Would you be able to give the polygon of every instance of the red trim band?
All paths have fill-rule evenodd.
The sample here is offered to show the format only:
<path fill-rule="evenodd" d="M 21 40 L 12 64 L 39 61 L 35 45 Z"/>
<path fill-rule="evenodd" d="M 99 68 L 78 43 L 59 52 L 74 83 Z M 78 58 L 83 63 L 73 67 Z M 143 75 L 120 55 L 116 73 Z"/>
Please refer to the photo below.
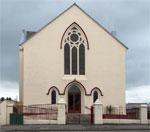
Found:
<path fill-rule="evenodd" d="M 87 94 L 86 89 L 79 81 L 74 80 L 70 82 L 66 85 L 66 86 L 63 93 L 60 93 L 59 89 L 55 86 L 50 87 L 47 93 L 48 96 L 51 90 L 52 88 L 53 90 L 53 88 L 57 90 L 59 95 L 65 95 L 66 89 L 67 89 L 69 85 L 77 84 L 80 85 L 83 89 L 86 96 L 91 96 L 93 91 L 96 89 L 99 91 L 101 96 L 104 96 L 101 90 L 99 89 L 101 88 L 95 87 L 91 90 L 90 94 Z"/>
<path fill-rule="evenodd" d="M 56 89 L 57 90 L 59 95 L 64 95 L 62 94 L 61 94 L 59 90 L 56 86 L 51 86 L 53 87 L 50 87 L 47 93 L 48 96 L 51 90 L 52 89 Z"/>
<path fill-rule="evenodd" d="M 101 96 L 103 96 L 102 91 L 99 89 L 101 88 L 95 87 L 91 90 L 90 96 L 94 90 L 97 89 L 100 93 Z"/>

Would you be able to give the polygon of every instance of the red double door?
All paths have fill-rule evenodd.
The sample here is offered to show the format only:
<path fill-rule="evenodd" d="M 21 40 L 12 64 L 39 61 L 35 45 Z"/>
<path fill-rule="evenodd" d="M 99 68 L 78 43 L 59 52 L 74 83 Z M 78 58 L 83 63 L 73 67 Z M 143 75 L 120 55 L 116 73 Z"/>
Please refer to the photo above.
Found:
<path fill-rule="evenodd" d="M 68 113 L 81 113 L 81 93 L 79 92 L 69 92 L 68 95 Z"/>

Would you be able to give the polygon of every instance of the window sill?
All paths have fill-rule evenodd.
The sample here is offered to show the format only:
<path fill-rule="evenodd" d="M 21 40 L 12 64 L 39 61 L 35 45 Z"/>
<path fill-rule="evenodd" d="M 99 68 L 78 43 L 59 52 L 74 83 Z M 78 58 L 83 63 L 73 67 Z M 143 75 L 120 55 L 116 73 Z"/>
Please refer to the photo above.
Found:
<path fill-rule="evenodd" d="M 63 78 L 63 80 L 75 80 L 73 79 L 80 80 L 87 80 L 86 76 L 84 75 L 64 75 Z"/>

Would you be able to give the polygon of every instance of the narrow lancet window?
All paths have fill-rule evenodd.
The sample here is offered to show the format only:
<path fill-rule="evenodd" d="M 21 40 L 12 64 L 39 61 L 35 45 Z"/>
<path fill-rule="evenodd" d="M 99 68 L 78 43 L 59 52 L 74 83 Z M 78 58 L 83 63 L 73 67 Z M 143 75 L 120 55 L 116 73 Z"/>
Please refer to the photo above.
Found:
<path fill-rule="evenodd" d="M 81 44 L 79 48 L 79 74 L 81 75 L 85 75 L 85 49 L 83 44 Z"/>
<path fill-rule="evenodd" d="M 56 91 L 54 89 L 51 93 L 51 104 L 56 104 Z"/>
<path fill-rule="evenodd" d="M 95 90 L 93 98 L 93 102 L 95 102 L 98 98 L 98 92 L 96 91 Z"/>
<path fill-rule="evenodd" d="M 70 74 L 70 48 L 69 44 L 65 44 L 64 51 L 64 73 L 66 74 Z"/>
<path fill-rule="evenodd" d="M 72 74 L 76 75 L 77 73 L 77 49 L 78 48 L 74 47 L 72 49 Z"/>

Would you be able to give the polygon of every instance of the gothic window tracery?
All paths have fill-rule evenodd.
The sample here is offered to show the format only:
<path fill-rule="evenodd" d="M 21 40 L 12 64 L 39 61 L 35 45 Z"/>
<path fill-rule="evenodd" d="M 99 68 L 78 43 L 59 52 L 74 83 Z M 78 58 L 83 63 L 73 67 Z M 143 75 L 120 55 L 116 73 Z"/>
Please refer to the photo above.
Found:
<path fill-rule="evenodd" d="M 82 30 L 81 29 L 78 25 L 74 23 L 69 27 L 65 33 L 63 40 L 64 46 L 64 74 L 66 74 L 71 75 L 69 74 L 76 75 L 85 75 L 85 45 L 87 44 L 86 37 Z"/>

